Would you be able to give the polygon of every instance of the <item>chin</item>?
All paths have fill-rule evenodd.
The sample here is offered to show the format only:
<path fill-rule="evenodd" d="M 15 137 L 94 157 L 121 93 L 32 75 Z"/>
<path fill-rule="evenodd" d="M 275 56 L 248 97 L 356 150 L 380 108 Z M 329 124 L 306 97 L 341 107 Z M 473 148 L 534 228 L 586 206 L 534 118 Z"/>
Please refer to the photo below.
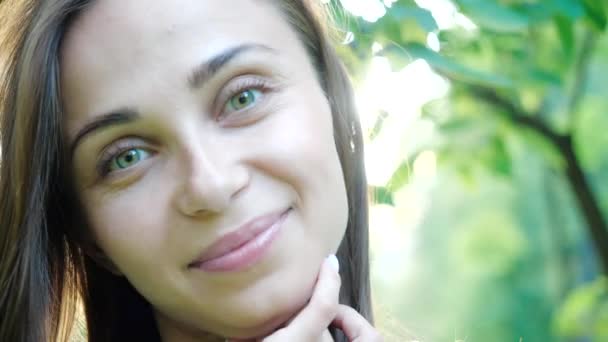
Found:
<path fill-rule="evenodd" d="M 265 337 L 271 334 L 277 330 L 285 326 L 306 306 L 312 294 L 315 281 L 310 284 L 306 284 L 298 289 L 287 294 L 282 293 L 279 297 L 275 296 L 262 306 L 256 306 L 264 309 L 251 314 L 252 322 L 253 324 L 230 337 L 240 339 L 256 339 Z M 273 303 L 270 305 L 267 303 Z"/>

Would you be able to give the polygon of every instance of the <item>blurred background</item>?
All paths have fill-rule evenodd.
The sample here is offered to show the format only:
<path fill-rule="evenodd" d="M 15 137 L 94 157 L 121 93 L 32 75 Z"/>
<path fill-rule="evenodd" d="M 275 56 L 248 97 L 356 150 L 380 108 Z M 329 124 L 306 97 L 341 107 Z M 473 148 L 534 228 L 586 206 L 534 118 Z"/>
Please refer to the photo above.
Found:
<path fill-rule="evenodd" d="M 608 341 L 608 165 L 608 41 L 607 26 L 608 0 L 333 0 L 324 2 L 333 9 L 341 53 L 352 75 L 366 143 L 366 168 L 374 200 L 371 210 L 372 280 L 377 324 L 391 341 Z"/>

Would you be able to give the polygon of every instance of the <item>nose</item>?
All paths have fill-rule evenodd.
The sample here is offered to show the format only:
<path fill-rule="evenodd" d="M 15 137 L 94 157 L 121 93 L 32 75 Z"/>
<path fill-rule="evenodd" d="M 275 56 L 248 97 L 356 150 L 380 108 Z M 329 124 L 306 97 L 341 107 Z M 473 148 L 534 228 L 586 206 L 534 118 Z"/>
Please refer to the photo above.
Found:
<path fill-rule="evenodd" d="M 234 198 L 240 191 L 246 187 L 249 181 L 249 175 L 245 166 L 238 163 L 229 158 L 230 153 L 218 149 L 214 151 L 196 147 L 186 153 L 178 166 L 180 181 L 175 193 L 175 204 L 179 212 L 190 217 L 196 217 L 214 213 L 219 213 L 227 209 Z"/>

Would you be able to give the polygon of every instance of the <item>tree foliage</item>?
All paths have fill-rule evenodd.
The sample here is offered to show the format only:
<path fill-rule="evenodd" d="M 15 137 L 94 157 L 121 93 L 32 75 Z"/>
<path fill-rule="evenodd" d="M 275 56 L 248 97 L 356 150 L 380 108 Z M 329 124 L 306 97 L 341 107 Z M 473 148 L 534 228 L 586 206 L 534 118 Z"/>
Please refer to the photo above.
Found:
<path fill-rule="evenodd" d="M 425 340 L 465 338 L 470 341 L 556 340 L 562 338 L 587 337 L 598 341 L 606 338 L 608 297 L 597 288 L 606 288 L 598 273 L 608 273 L 608 155 L 608 114 L 608 43 L 607 26 L 608 2 L 597 0 L 485 0 L 424 1 L 399 0 L 386 7 L 386 14 L 373 23 L 342 11 L 335 26 L 352 37 L 340 50 L 357 84 L 365 83 L 365 72 L 374 56 L 386 56 L 395 72 L 422 59 L 450 83 L 450 90 L 445 97 L 428 102 L 422 107 L 420 120 L 431 120 L 437 128 L 438 136 L 425 142 L 428 146 L 403 155 L 387 184 L 372 187 L 378 204 L 399 206 L 397 198 L 412 185 L 412 162 L 419 152 L 430 149 L 436 153 L 439 177 L 431 196 L 432 200 L 417 234 L 416 270 L 416 279 L 402 278 L 398 288 L 382 284 L 382 293 L 402 298 L 396 314 L 414 331 L 418 325 Z M 368 137 L 371 142 L 384 129 L 381 123 L 394 114 L 382 112 Z M 437 5 L 451 9 L 451 26 L 438 16 Z M 404 102 L 416 95 L 403 92 Z M 456 333 L 458 326 L 468 331 Z M 407 307 L 420 311 L 411 314 Z M 434 315 L 425 320 L 420 315 Z M 595 279 L 597 285 L 587 285 Z"/>

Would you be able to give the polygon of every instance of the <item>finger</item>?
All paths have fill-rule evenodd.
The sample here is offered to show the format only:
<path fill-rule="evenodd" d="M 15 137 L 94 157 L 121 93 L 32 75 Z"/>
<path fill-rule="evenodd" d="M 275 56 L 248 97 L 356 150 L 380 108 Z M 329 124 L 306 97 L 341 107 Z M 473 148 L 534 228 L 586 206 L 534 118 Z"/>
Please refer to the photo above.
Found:
<path fill-rule="evenodd" d="M 342 330 L 351 342 L 359 341 L 363 342 L 374 341 L 383 341 L 383 339 L 377 331 L 367 320 L 351 307 L 344 305 L 339 305 L 337 312 L 332 324 Z"/>
<path fill-rule="evenodd" d="M 289 326 L 290 330 L 295 333 L 295 336 L 306 336 L 312 333 L 318 336 L 329 326 L 336 314 L 339 305 L 338 301 L 340 285 L 340 278 L 336 268 L 333 266 L 335 261 L 335 256 L 330 256 L 324 261 L 319 274 L 316 285 L 309 303 L 293 320 Z"/>
<path fill-rule="evenodd" d="M 307 341 L 317 340 L 331 323 L 337 312 L 339 305 L 339 292 L 341 280 L 337 270 L 337 259 L 332 255 L 325 260 L 322 266 L 311 298 L 309 302 L 304 308 L 288 325 L 270 336 L 264 341 L 274 341 L 275 338 L 282 341 L 286 340 Z"/>
<path fill-rule="evenodd" d="M 322 334 L 320 341 L 321 342 L 334 342 L 334 340 L 330 333 L 328 329 L 325 329 Z"/>

